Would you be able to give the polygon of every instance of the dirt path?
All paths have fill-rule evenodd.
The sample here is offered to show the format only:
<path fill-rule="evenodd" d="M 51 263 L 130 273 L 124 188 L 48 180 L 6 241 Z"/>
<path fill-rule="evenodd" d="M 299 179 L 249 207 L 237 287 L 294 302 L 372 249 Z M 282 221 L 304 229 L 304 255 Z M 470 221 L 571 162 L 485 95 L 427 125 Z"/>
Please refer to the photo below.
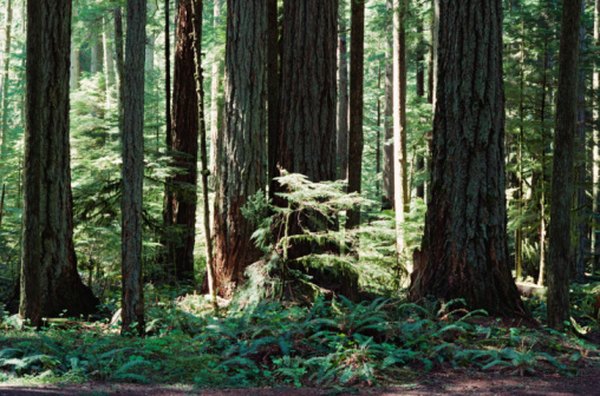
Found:
<path fill-rule="evenodd" d="M 423 377 L 417 381 L 401 386 L 386 389 L 366 388 L 345 392 L 336 392 L 315 388 L 292 389 L 287 388 L 212 390 L 200 390 L 187 386 L 173 387 L 121 384 L 92 383 L 79 385 L 38 387 L 0 386 L 0 396 L 48 396 L 63 395 L 67 396 L 84 395 L 94 396 L 107 395 L 156 396 L 204 395 L 209 396 L 290 396 L 343 395 L 355 394 L 380 396 L 415 395 L 540 395 L 546 396 L 579 395 L 591 396 L 600 395 L 600 367 L 587 369 L 574 377 L 551 375 L 524 377 L 501 374 L 461 373 L 454 372 L 438 373 Z"/>

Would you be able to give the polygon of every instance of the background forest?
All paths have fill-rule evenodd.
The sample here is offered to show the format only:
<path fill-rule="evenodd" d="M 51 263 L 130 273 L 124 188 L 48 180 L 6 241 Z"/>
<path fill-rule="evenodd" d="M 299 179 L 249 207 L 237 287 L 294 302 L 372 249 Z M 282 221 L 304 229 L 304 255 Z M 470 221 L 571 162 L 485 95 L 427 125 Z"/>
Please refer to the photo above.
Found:
<path fill-rule="evenodd" d="M 2 0 L 0 43 L 0 330 L 0 381 L 80 382 L 89 379 L 134 382 L 191 383 L 204 387 L 287 385 L 349 386 L 396 383 L 411 371 L 460 368 L 516 374 L 573 373 L 598 364 L 600 289 L 600 0 L 489 0 L 485 13 L 468 1 L 457 7 L 427 0 L 247 0 L 72 0 L 41 6 L 32 1 Z M 473 28 L 472 32 L 451 24 L 451 14 Z M 36 142 L 36 128 L 57 133 Z M 463 217 L 447 209 L 465 206 Z M 35 185 L 37 165 L 45 176 Z"/>

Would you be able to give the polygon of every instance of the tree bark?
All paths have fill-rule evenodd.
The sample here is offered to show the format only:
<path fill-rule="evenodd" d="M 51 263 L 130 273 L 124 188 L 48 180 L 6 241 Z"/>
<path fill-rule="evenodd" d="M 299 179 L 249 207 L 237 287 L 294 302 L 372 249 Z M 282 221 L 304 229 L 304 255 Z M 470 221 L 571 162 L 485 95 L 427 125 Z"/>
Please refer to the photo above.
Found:
<path fill-rule="evenodd" d="M 422 259 L 415 264 L 410 291 L 411 299 L 418 300 L 429 295 L 445 300 L 463 298 L 469 307 L 486 309 L 489 313 L 510 316 L 523 316 L 527 314 L 511 275 L 507 243 L 504 159 L 504 115 L 502 61 L 502 0 L 495 0 L 450 2 L 437 0 L 436 7 L 439 11 L 437 57 L 436 98 L 434 122 L 431 190 L 422 249 Z"/>
<path fill-rule="evenodd" d="M 165 202 L 167 207 L 164 209 L 170 213 L 171 223 L 165 224 L 176 235 L 171 235 L 166 241 L 169 258 L 166 263 L 174 266 L 175 279 L 180 282 L 194 282 L 194 254 L 197 192 L 198 130 L 199 126 L 197 114 L 198 104 L 195 84 L 190 84 L 194 79 L 195 68 L 192 14 L 192 0 L 180 0 L 177 21 L 177 41 L 175 53 L 174 81 L 171 140 L 167 145 L 172 156 L 173 165 L 179 169 L 178 173 L 167 180 L 167 184 Z"/>
<path fill-rule="evenodd" d="M 385 82 L 385 95 L 384 126 L 385 131 L 384 136 L 384 153 L 383 188 L 382 207 L 385 209 L 392 209 L 394 196 L 394 181 L 393 138 L 393 118 L 394 114 L 393 109 L 393 58 L 394 56 L 392 34 L 388 32 L 387 36 L 386 57 Z M 386 0 L 386 8 L 389 14 L 393 14 L 393 4 L 392 0 Z"/>
<path fill-rule="evenodd" d="M 277 0 L 267 0 L 267 21 L 268 29 L 267 38 L 268 42 L 267 49 L 267 66 L 268 80 L 267 84 L 268 98 L 268 165 L 269 195 L 272 199 L 274 192 L 273 183 L 273 178 L 278 176 L 276 162 L 279 145 L 279 129 L 281 118 L 279 110 L 280 90 L 279 55 L 279 33 L 278 10 Z"/>
<path fill-rule="evenodd" d="M 351 51 L 350 74 L 350 121 L 348 155 L 348 193 L 356 192 L 360 194 L 361 190 L 362 163 L 364 139 L 363 134 L 364 94 L 364 38 L 365 4 L 365 0 L 351 0 Z M 360 207 L 348 212 L 348 217 L 346 225 L 349 228 L 357 227 L 360 223 Z"/>
<path fill-rule="evenodd" d="M 557 97 L 556 120 L 551 198 L 552 202 L 549 230 L 549 237 L 547 315 L 548 325 L 557 329 L 563 329 L 564 321 L 569 319 L 569 271 L 571 260 L 571 236 L 569 231 L 571 227 L 571 213 L 573 198 L 573 168 L 574 146 L 576 130 L 579 41 L 579 34 L 581 10 L 581 5 L 579 1 L 573 0 L 563 2 L 563 7 L 559 59 L 559 73 Z"/>
<path fill-rule="evenodd" d="M 593 105 L 594 129 L 593 171 L 594 201 L 595 225 L 594 230 L 594 273 L 600 270 L 600 221 L 598 216 L 600 213 L 600 62 L 597 58 L 594 65 L 593 82 Z M 593 35 L 594 41 L 594 45 L 596 49 L 600 48 L 600 0 L 595 0 L 594 9 L 594 30 Z"/>
<path fill-rule="evenodd" d="M 28 0 L 27 5 L 26 103 L 24 197 L 23 222 L 24 226 L 21 275 L 20 280 L 20 314 L 36 326 L 41 326 L 43 318 L 57 316 L 66 309 L 68 315 L 91 314 L 99 302 L 88 287 L 83 284 L 77 270 L 77 265 L 72 236 L 73 232 L 69 137 L 69 71 L 71 28 L 71 0 L 39 1 Z"/>
<path fill-rule="evenodd" d="M 346 5 L 344 1 L 340 5 L 338 44 L 338 90 L 337 113 L 337 140 L 336 144 L 337 150 L 337 167 L 339 171 L 337 179 L 346 179 L 348 176 L 349 135 L 349 104 L 348 81 L 348 59 L 347 36 Z"/>
<path fill-rule="evenodd" d="M 142 267 L 142 216 L 144 157 L 144 68 L 146 37 L 145 31 L 147 6 L 146 0 L 127 0 L 127 11 L 126 61 L 124 67 L 123 125 L 122 138 L 122 226 L 122 333 L 136 331 L 142 335 L 145 330 Z"/>
<path fill-rule="evenodd" d="M 7 0 L 6 10 L 5 35 L 2 75 L 0 85 L 0 93 L 1 97 L 0 102 L 0 106 L 2 114 L 0 129 L 0 160 L 4 160 L 7 148 L 8 128 L 8 115 L 7 106 L 9 82 L 10 63 L 11 51 L 11 32 L 13 16 L 12 5 L 12 0 Z"/>
<path fill-rule="evenodd" d="M 575 157 L 576 197 L 575 218 L 577 242 L 575 249 L 575 265 L 573 269 L 575 282 L 584 283 L 585 279 L 585 271 L 586 261 L 590 247 L 590 242 L 588 237 L 590 229 L 590 218 L 589 201 L 587 195 L 588 179 L 587 164 L 588 154 L 586 98 L 586 69 L 583 64 L 583 62 L 579 62 L 578 78 L 577 109 L 577 133 L 576 140 L 577 156 Z M 579 38 L 580 54 L 586 54 L 586 28 L 584 23 L 580 23 Z M 585 0 L 581 0 L 582 16 L 585 12 Z"/>
<path fill-rule="evenodd" d="M 283 45 L 281 68 L 281 92 L 286 92 L 280 99 L 281 106 L 280 147 L 277 164 L 289 172 L 305 174 L 313 182 L 335 179 L 336 125 L 336 63 L 337 21 L 338 1 L 307 0 L 305 1 L 288 1 L 284 2 Z"/>
<path fill-rule="evenodd" d="M 262 0 L 248 0 L 243 3 L 235 0 L 228 0 L 227 37 L 225 62 L 226 78 L 224 130 L 223 139 L 223 157 L 220 165 L 219 184 L 215 199 L 215 252 L 216 282 L 219 294 L 226 296 L 231 296 L 235 287 L 243 282 L 245 268 L 260 257 L 260 253 L 250 238 L 255 228 L 243 215 L 241 210 L 249 198 L 258 193 L 263 193 L 266 186 L 267 160 L 266 132 L 267 122 L 266 112 L 267 78 L 266 62 L 267 58 L 267 16 L 266 2 Z"/>

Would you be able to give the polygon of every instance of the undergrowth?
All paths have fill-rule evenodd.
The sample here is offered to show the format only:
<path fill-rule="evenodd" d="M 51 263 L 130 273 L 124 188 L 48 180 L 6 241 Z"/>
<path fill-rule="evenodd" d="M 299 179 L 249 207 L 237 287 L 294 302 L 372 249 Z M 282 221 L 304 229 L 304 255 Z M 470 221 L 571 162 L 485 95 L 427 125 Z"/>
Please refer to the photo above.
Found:
<path fill-rule="evenodd" d="M 105 323 L 92 324 L 66 320 L 51 325 L 42 331 L 20 330 L 15 317 L 6 318 L 0 325 L 0 381 L 21 381 L 25 379 L 47 382 L 114 381 L 150 383 L 188 383 L 202 387 L 299 386 L 343 387 L 404 382 L 419 373 L 448 368 L 462 368 L 487 371 L 501 371 L 521 375 L 542 372 L 574 373 L 578 367 L 598 362 L 598 348 L 577 338 L 543 329 L 509 324 L 487 317 L 483 311 L 465 311 L 460 301 L 420 306 L 393 299 L 383 299 L 354 303 L 342 297 L 328 300 L 319 297 L 311 307 L 285 306 L 278 302 L 262 302 L 242 310 L 230 309 L 215 317 L 203 296 L 189 295 L 174 302 L 155 302 L 148 310 L 148 335 L 145 339 L 118 336 L 118 329 Z"/>

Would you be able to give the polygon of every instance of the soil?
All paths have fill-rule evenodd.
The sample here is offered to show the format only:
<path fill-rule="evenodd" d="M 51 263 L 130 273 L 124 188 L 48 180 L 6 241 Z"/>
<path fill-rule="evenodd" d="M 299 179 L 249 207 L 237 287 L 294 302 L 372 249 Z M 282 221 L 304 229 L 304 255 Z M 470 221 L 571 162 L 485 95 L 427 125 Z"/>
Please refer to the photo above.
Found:
<path fill-rule="evenodd" d="M 600 396 L 600 367 L 585 368 L 576 376 L 545 375 L 525 376 L 501 374 L 490 374 L 467 372 L 440 372 L 423 376 L 405 385 L 385 388 L 362 388 L 345 391 L 337 391 L 314 388 L 291 389 L 285 388 L 202 390 L 187 386 L 163 386 L 99 383 L 91 383 L 76 385 L 34 387 L 12 386 L 0 386 L 0 395 L 16 396 L 93 395 L 169 396 L 192 395 L 221 396 L 298 396 L 335 395 L 372 395 L 376 396 L 417 395 L 545 395 L 552 396 L 575 395 Z"/>

